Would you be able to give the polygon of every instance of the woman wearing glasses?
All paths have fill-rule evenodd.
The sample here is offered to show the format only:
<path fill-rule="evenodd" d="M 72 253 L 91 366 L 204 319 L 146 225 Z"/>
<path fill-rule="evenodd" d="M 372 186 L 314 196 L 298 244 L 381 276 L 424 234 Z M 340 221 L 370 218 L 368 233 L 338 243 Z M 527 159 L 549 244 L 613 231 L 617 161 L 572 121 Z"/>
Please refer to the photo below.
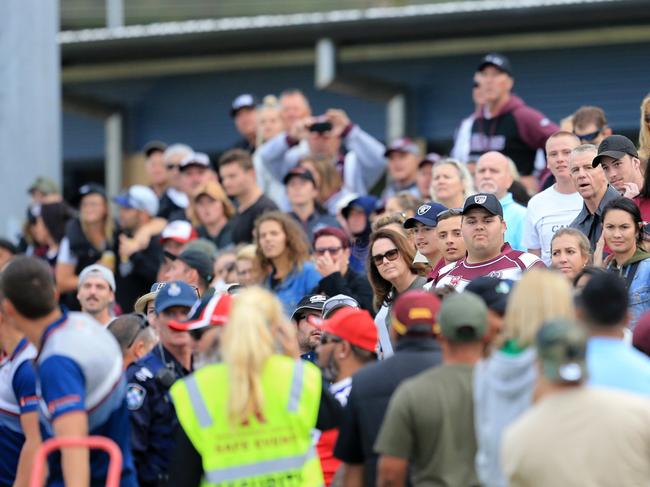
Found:
<path fill-rule="evenodd" d="M 343 294 L 354 298 L 362 308 L 372 312 L 373 292 L 366 276 L 356 272 L 349 268 L 350 248 L 350 242 L 346 234 L 340 229 L 333 227 L 326 227 L 315 232 L 313 241 L 314 257 L 316 268 L 321 277 L 316 288 L 312 289 L 311 294 L 323 294 L 330 297 Z"/>
<path fill-rule="evenodd" d="M 392 348 L 388 334 L 392 306 L 399 295 L 410 290 L 422 288 L 427 282 L 426 278 L 418 275 L 417 270 L 413 263 L 415 252 L 413 245 L 403 234 L 387 229 L 382 229 L 371 234 L 368 259 L 368 272 L 370 283 L 374 292 L 374 307 L 379 310 L 375 319 L 377 323 L 381 346 L 384 358 L 392 354 Z"/>
<path fill-rule="evenodd" d="M 309 259 L 309 244 L 305 234 L 296 221 L 289 215 L 276 210 L 264 214 L 257 219 L 255 225 L 255 233 L 257 240 L 257 255 L 262 267 L 267 273 L 264 282 L 264 286 L 274 292 L 283 304 L 286 313 L 290 315 L 301 298 L 310 292 L 319 282 L 321 277 L 313 263 Z"/>

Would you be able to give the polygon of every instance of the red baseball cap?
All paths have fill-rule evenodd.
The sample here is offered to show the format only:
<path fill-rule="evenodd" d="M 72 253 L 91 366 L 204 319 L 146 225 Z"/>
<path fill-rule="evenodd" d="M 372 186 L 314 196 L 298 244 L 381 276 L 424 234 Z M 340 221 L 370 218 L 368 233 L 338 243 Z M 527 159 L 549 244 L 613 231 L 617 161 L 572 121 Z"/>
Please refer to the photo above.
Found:
<path fill-rule="evenodd" d="M 350 308 L 342 308 L 334 314 L 332 318 L 321 322 L 321 330 L 344 340 L 360 348 L 368 351 L 375 352 L 378 336 L 376 326 L 372 317 L 368 311 L 360 309 Z"/>
<path fill-rule="evenodd" d="M 438 297 L 431 293 L 420 290 L 413 290 L 400 295 L 393 306 L 391 325 L 399 335 L 413 334 L 424 335 L 433 335 L 437 334 L 436 317 L 440 309 L 441 303 Z"/>
<path fill-rule="evenodd" d="M 188 317 L 185 321 L 177 321 L 173 320 L 168 323 L 169 328 L 178 331 L 189 331 L 201 329 L 213 326 L 221 326 L 226 324 L 229 316 L 233 297 L 227 294 L 207 295 L 190 310 Z"/>
<path fill-rule="evenodd" d="M 163 243 L 168 240 L 172 240 L 184 244 L 190 241 L 198 238 L 198 234 L 190 222 L 182 220 L 176 220 L 167 224 L 161 234 L 161 242 Z"/>

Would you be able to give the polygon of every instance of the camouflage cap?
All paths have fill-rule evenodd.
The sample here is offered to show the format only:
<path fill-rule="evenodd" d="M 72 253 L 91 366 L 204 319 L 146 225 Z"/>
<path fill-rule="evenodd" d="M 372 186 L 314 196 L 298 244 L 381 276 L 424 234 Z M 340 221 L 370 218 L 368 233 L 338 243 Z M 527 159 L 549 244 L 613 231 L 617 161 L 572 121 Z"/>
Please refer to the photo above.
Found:
<path fill-rule="evenodd" d="M 536 346 L 539 359 L 542 365 L 542 373 L 549 381 L 563 383 L 580 383 L 587 377 L 586 356 L 586 334 L 576 323 L 566 319 L 555 319 L 544 322 L 536 337 Z"/>

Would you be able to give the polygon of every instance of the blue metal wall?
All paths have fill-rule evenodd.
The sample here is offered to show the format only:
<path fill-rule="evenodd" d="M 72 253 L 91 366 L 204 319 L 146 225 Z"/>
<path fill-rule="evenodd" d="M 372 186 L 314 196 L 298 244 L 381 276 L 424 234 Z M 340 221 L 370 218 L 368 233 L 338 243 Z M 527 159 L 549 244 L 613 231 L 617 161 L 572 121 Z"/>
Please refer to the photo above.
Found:
<path fill-rule="evenodd" d="M 228 114 L 230 101 L 241 92 L 251 92 L 261 97 L 292 86 L 303 89 L 311 99 L 315 114 L 329 107 L 344 107 L 352 119 L 379 138 L 384 137 L 385 117 L 383 104 L 313 90 L 313 67 L 297 67 L 172 77 L 149 80 L 88 84 L 74 87 L 75 92 L 123 104 L 128 109 L 126 142 L 128 151 L 136 151 L 147 141 L 155 138 L 170 142 L 181 141 L 207 152 L 218 152 L 230 146 L 237 137 Z M 637 136 L 640 102 L 650 89 L 650 65 L 647 61 L 650 43 L 560 50 L 520 51 L 508 53 L 515 72 L 515 92 L 556 122 L 583 104 L 595 104 L 604 108 L 614 130 Z M 409 95 L 410 135 L 436 140 L 450 140 L 459 121 L 471 111 L 471 77 L 480 56 L 473 55 L 402 61 L 362 63 L 343 66 L 343 72 L 375 77 L 403 84 Z M 102 126 L 69 113 L 64 116 L 64 157 L 68 160 L 80 158 L 102 159 Z"/>

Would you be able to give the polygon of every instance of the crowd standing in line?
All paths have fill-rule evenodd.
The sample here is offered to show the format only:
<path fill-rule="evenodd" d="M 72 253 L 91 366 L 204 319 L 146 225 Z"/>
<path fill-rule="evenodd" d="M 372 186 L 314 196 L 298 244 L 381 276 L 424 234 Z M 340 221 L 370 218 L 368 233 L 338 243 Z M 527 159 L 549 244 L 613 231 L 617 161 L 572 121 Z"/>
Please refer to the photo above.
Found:
<path fill-rule="evenodd" d="M 153 141 L 143 148 L 147 179 L 113 196 L 93 181 L 83 185 L 67 203 L 55 183 L 40 176 L 28 189 L 31 198 L 23 234 L 0 239 L 0 486 L 27 486 L 36 451 L 47 438 L 104 436 L 122 450 L 121 487 L 220 485 L 469 486 L 646 485 L 650 474 L 650 177 L 646 169 L 650 148 L 650 97 L 642 101 L 638 145 L 608 125 L 605 112 L 597 106 L 578 107 L 561 129 L 514 94 L 514 70 L 507 57 L 493 52 L 482 59 L 473 74 L 472 97 L 477 110 L 460 123 L 450 157 L 428 152 L 410 137 L 382 143 L 366 132 L 342 109 L 331 108 L 316 116 L 305 94 L 292 88 L 258 105 L 252 93 L 233 99 L 230 115 L 242 139 L 216 161 L 184 144 Z M 48 458 L 47 486 L 103 486 L 109 458 L 87 448 L 69 448 Z"/>

